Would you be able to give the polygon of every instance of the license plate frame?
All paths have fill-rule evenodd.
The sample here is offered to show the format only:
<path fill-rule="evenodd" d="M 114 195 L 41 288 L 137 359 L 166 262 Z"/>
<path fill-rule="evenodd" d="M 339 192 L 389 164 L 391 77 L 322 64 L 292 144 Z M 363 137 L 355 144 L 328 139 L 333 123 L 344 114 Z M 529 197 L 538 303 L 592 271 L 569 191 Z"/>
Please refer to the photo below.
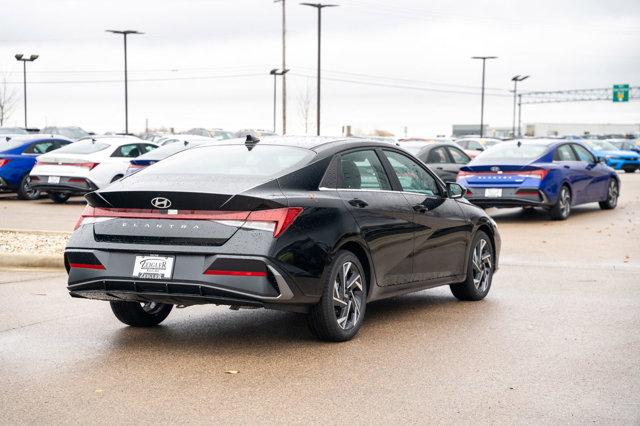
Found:
<path fill-rule="evenodd" d="M 52 184 L 59 184 L 61 179 L 60 176 L 49 176 L 47 182 L 47 183 Z"/>
<path fill-rule="evenodd" d="M 132 276 L 134 278 L 143 279 L 160 280 L 171 279 L 173 275 L 173 271 L 175 262 L 175 256 L 168 256 L 152 254 L 148 254 L 144 255 L 136 255 L 134 261 Z"/>
<path fill-rule="evenodd" d="M 485 191 L 485 197 L 490 198 L 501 198 L 503 194 L 503 189 L 501 188 L 486 188 Z"/>

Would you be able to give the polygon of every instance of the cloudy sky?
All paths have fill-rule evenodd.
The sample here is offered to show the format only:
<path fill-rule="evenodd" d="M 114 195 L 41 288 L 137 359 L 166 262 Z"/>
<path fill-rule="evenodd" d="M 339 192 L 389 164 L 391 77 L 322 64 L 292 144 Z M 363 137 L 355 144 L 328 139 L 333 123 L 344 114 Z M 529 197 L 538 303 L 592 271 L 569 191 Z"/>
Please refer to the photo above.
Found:
<path fill-rule="evenodd" d="M 341 7 L 324 10 L 323 27 L 323 134 L 339 134 L 343 124 L 366 130 L 386 129 L 400 135 L 406 125 L 412 135 L 450 134 L 451 124 L 479 122 L 481 65 L 469 56 L 494 55 L 500 58 L 487 64 L 486 122 L 493 126 L 509 126 L 512 118 L 511 77 L 517 74 L 531 74 L 521 90 L 552 90 L 608 87 L 616 82 L 640 85 L 640 0 L 509 0 L 430 0 L 334 0 Z M 129 40 L 130 126 L 133 131 L 142 131 L 148 118 L 150 127 L 164 126 L 186 129 L 193 127 L 268 128 L 272 126 L 272 78 L 267 72 L 281 64 L 280 5 L 267 0 L 0 0 L 0 75 L 21 94 L 21 66 L 13 59 L 15 53 L 40 54 L 38 61 L 28 65 L 30 126 L 77 125 L 98 132 L 123 129 L 122 38 L 108 33 L 104 29 L 135 29 L 147 33 Z M 290 133 L 305 132 L 300 105 L 306 91 L 315 97 L 316 11 L 287 0 Z M 591 102 L 526 106 L 523 110 L 523 122 L 640 123 L 640 103 Z M 22 125 L 22 100 L 8 124 Z M 313 115 L 309 124 L 315 126 Z"/>

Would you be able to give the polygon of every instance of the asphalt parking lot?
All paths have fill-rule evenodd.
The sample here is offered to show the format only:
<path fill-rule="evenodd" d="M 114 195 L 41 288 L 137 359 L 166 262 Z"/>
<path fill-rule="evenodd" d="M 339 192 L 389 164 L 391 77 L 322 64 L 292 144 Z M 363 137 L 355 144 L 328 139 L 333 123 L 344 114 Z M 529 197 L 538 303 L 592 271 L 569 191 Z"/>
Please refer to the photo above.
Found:
<path fill-rule="evenodd" d="M 64 272 L 2 271 L 0 277 L 0 400 L 4 423 L 99 423 L 272 423 L 281 422 L 376 423 L 405 422 L 409 423 L 640 424 L 640 174 L 622 175 L 622 195 L 616 211 L 601 211 L 596 204 L 576 208 L 567 222 L 552 222 L 542 213 L 517 210 L 492 211 L 503 237 L 502 267 L 495 277 L 491 293 L 482 303 L 459 303 L 445 287 L 370 304 L 362 330 L 353 341 L 339 344 L 318 343 L 307 330 L 304 318 L 296 314 L 259 310 L 232 311 L 222 307 L 203 306 L 174 310 L 162 326 L 151 329 L 126 328 L 113 317 L 106 303 L 68 298 Z M 26 204 L 2 195 L 0 199 L 1 229 L 19 225 L 24 229 L 70 231 L 82 204 L 55 206 L 45 199 Z"/>

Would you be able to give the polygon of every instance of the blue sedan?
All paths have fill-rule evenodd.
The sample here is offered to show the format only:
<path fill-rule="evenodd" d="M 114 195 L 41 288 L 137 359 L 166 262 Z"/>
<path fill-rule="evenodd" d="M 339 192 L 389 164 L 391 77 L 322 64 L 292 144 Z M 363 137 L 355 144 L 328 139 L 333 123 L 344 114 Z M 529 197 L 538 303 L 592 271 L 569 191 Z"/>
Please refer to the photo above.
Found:
<path fill-rule="evenodd" d="M 606 140 L 584 140 L 585 144 L 589 146 L 594 153 L 611 167 L 617 170 L 623 170 L 628 173 L 634 173 L 640 166 L 640 154 L 632 150 L 622 149 L 611 142 Z"/>
<path fill-rule="evenodd" d="M 0 137 L 0 192 L 17 192 L 17 196 L 21 199 L 30 200 L 38 198 L 40 192 L 30 187 L 29 174 L 36 162 L 36 158 L 40 155 L 54 150 L 73 142 L 66 138 L 57 136 L 45 135 L 17 135 L 15 136 L 4 136 Z"/>
<path fill-rule="evenodd" d="M 458 183 L 467 188 L 467 198 L 473 203 L 482 207 L 542 207 L 549 211 L 553 219 L 564 220 L 570 215 L 572 206 L 585 203 L 598 202 L 602 209 L 612 209 L 616 207 L 620 190 L 620 181 L 615 171 L 602 162 L 584 145 L 577 141 L 540 140 L 505 142 L 497 145 L 482 153 L 461 170 L 458 176 Z"/>

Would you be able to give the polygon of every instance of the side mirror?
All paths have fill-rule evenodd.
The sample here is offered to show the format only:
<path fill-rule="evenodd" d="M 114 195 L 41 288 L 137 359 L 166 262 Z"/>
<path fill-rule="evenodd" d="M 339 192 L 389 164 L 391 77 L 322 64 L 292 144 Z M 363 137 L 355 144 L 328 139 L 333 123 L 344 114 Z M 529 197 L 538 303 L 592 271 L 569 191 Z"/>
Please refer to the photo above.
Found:
<path fill-rule="evenodd" d="M 453 182 L 447 182 L 446 185 L 447 191 L 449 198 L 456 199 L 461 198 L 465 196 L 467 191 L 464 187 L 457 183 Z"/>

